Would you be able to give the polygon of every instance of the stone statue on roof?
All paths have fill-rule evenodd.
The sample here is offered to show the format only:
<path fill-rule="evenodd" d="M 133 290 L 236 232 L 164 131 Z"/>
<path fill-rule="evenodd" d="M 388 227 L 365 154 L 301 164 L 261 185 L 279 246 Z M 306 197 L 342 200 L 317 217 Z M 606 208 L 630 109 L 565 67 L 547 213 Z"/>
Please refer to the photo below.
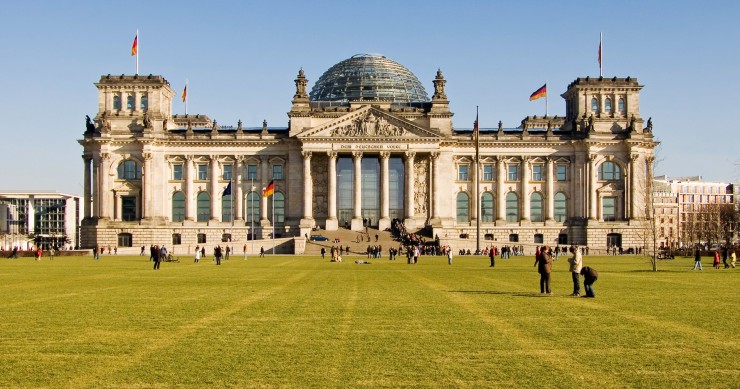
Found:
<path fill-rule="evenodd" d="M 95 132 L 95 126 L 90 117 L 88 116 L 90 115 L 86 115 L 86 134 L 90 134 Z"/>

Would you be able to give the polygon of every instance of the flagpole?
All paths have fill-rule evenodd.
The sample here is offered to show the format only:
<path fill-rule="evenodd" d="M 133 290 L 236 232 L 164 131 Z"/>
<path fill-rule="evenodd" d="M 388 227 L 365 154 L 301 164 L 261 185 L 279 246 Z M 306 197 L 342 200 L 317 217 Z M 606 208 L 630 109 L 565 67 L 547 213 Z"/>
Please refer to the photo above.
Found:
<path fill-rule="evenodd" d="M 274 188 L 273 186 L 272 201 L 272 239 L 273 241 L 272 254 L 275 255 L 275 218 L 274 197 Z"/>
<path fill-rule="evenodd" d="M 230 196 L 230 209 L 231 223 L 230 236 L 232 237 L 229 241 L 233 241 L 233 228 L 234 224 L 233 205 L 233 195 L 234 189 L 232 185 L 232 179 L 230 178 L 229 186 L 231 187 Z"/>
<path fill-rule="evenodd" d="M 139 71 L 139 53 L 138 36 L 139 32 L 137 28 L 136 35 L 136 75 L 138 75 Z"/>
<path fill-rule="evenodd" d="M 187 90 L 188 84 L 188 80 L 186 77 L 185 93 L 184 97 L 185 107 L 185 113 L 187 116 L 188 112 L 188 99 Z"/>
<path fill-rule="evenodd" d="M 481 208 L 479 192 L 479 177 L 480 173 L 479 164 L 479 131 L 480 133 L 479 125 L 478 106 L 476 106 L 475 138 L 475 189 L 474 194 L 476 197 L 476 254 L 480 253 L 480 226 Z"/>
<path fill-rule="evenodd" d="M 545 97 L 546 107 L 545 117 L 549 116 L 548 115 L 548 95 L 549 94 L 545 93 Z M 547 80 L 545 84 L 545 89 L 547 89 Z"/>
<path fill-rule="evenodd" d="M 599 63 L 600 73 L 600 77 L 603 77 L 603 34 L 604 33 L 600 32 L 600 36 L 599 55 Z"/>

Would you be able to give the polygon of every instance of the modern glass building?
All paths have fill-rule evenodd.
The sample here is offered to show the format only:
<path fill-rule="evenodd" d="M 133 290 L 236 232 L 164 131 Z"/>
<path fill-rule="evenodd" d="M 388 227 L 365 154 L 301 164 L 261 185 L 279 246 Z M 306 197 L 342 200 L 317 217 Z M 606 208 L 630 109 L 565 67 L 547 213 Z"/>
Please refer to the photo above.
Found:
<path fill-rule="evenodd" d="M 435 236 L 457 248 L 474 248 L 479 224 L 481 237 L 493 244 L 587 244 L 597 249 L 617 244 L 627 247 L 643 246 L 649 179 L 652 174 L 654 146 L 652 121 L 643 119 L 639 109 L 640 86 L 635 78 L 576 78 L 563 93 L 566 116 L 528 116 L 515 126 L 481 129 L 476 143 L 472 129 L 454 126 L 445 87 L 447 82 L 441 70 L 431 77 L 431 97 L 417 77 L 405 67 L 385 56 L 362 54 L 340 61 L 318 77 L 309 94 L 307 75 L 301 69 L 295 79 L 295 92 L 288 106 L 289 126 L 285 128 L 263 126 L 221 126 L 206 115 L 172 115 L 173 90 L 163 76 L 102 76 L 96 85 L 99 91 L 98 110 L 79 143 L 83 146 L 84 181 L 82 242 L 84 246 L 104 245 L 133 246 L 174 242 L 184 246 L 271 237 L 302 237 L 313 229 L 362 231 L 366 226 L 383 230 L 400 220 L 408 230 Z M 268 184 L 274 189 L 268 198 L 261 195 Z"/>

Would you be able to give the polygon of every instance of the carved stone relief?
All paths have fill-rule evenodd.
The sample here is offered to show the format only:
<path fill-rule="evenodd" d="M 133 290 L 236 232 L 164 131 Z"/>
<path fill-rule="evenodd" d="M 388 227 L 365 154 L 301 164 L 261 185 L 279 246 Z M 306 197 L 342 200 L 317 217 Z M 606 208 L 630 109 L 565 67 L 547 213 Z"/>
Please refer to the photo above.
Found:
<path fill-rule="evenodd" d="M 355 119 L 350 123 L 346 125 L 334 128 L 331 132 L 331 136 L 356 137 L 369 136 L 378 137 L 404 136 L 407 130 L 392 124 L 382 117 L 377 117 L 370 112 L 363 117 L 359 117 Z"/>
<path fill-rule="evenodd" d="M 314 218 L 321 219 L 328 217 L 328 174 L 327 170 L 328 160 L 328 156 L 318 153 L 314 153 L 311 158 L 311 171 L 313 190 L 313 197 L 312 201 L 313 213 Z"/>
<path fill-rule="evenodd" d="M 414 160 L 414 214 L 419 217 L 428 218 L 428 213 L 429 183 L 428 170 L 429 162 L 427 158 Z"/>

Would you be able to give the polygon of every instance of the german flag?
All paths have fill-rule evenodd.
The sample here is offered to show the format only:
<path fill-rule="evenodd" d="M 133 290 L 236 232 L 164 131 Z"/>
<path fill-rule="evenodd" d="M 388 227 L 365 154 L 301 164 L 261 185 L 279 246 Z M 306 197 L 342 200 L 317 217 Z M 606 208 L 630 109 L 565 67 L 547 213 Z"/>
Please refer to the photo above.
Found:
<path fill-rule="evenodd" d="M 131 51 L 131 55 L 134 56 L 137 54 L 138 48 L 138 35 L 137 33 L 133 42 Z"/>
<path fill-rule="evenodd" d="M 546 97 L 547 95 L 547 88 L 546 84 L 531 94 L 529 100 L 532 101 L 538 99 L 542 97 Z"/>
<path fill-rule="evenodd" d="M 186 84 L 182 93 L 182 101 L 185 102 L 187 98 L 187 84 Z"/>
<path fill-rule="evenodd" d="M 263 191 L 263 197 L 268 197 L 274 194 L 274 180 L 270 182 L 270 183 Z"/>

